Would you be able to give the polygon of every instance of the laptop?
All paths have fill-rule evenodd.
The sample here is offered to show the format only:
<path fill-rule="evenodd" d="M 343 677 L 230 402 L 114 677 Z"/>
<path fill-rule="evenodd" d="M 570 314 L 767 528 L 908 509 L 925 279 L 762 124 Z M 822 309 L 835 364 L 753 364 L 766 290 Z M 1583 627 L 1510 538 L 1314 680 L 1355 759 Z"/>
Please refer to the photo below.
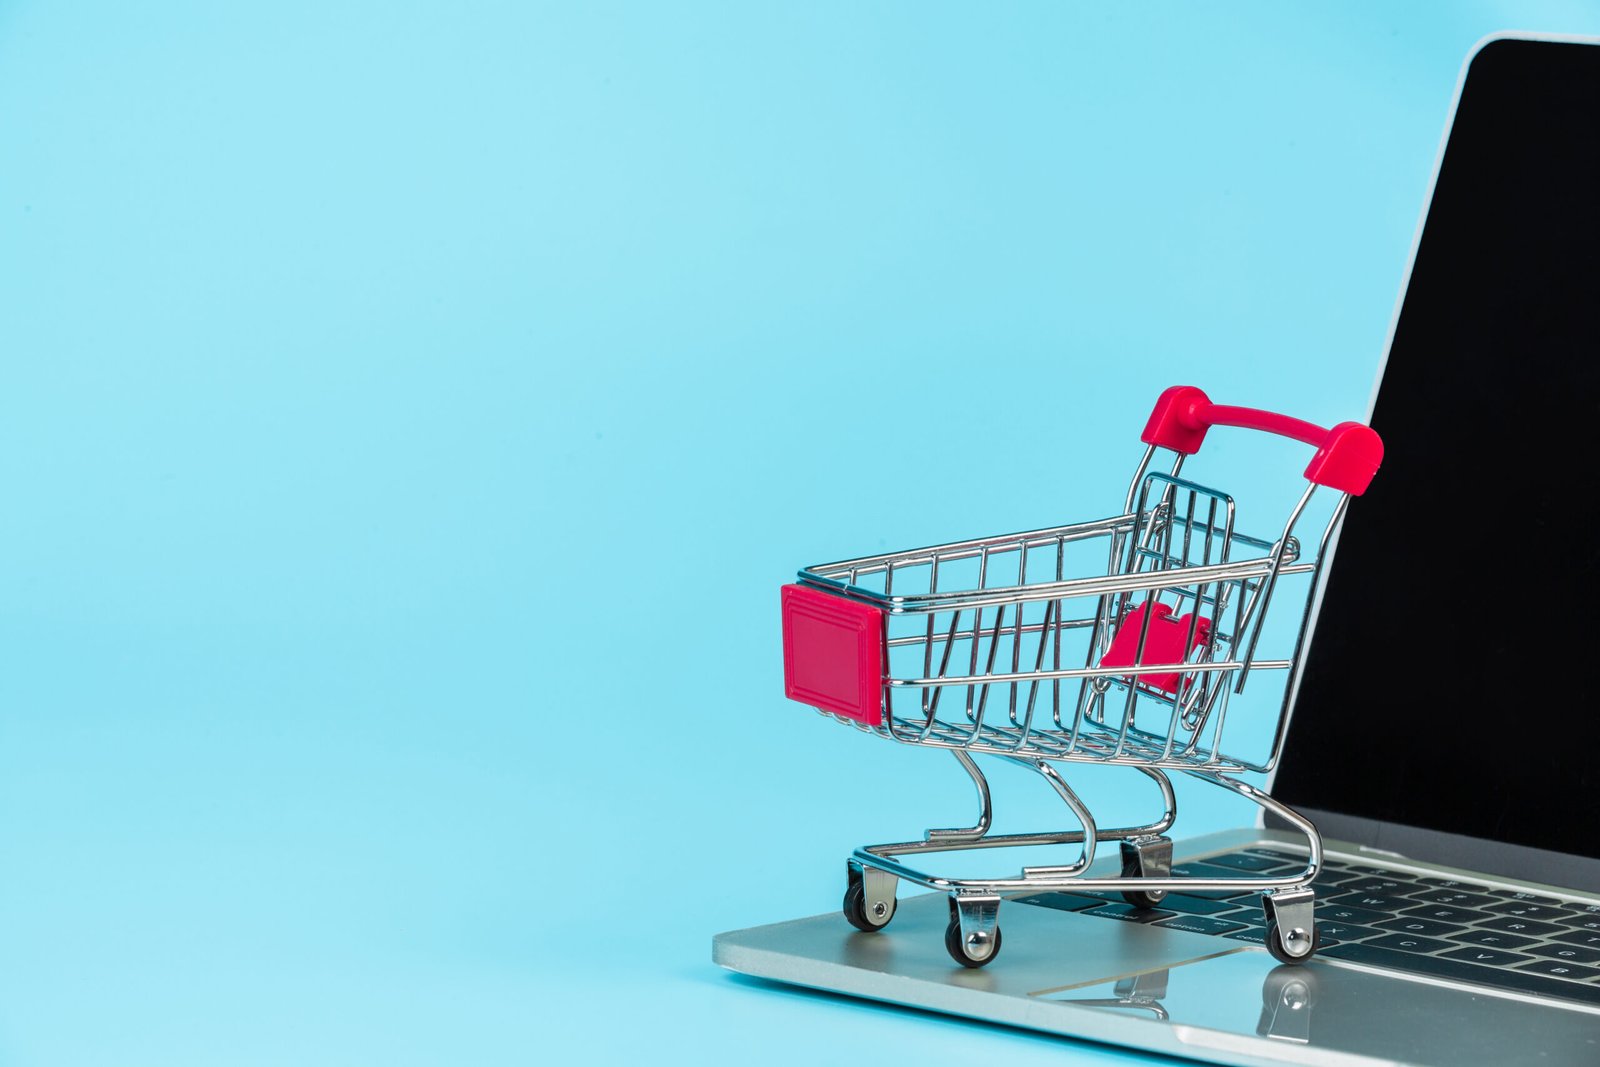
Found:
<path fill-rule="evenodd" d="M 998 912 L 1006 949 L 985 967 L 958 966 L 944 944 L 952 910 L 945 894 L 905 892 L 883 930 L 858 931 L 837 912 L 717 935 L 712 957 L 725 968 L 766 979 L 1071 1037 L 1222 1063 L 1600 1063 L 1600 709 L 1585 688 L 1600 644 L 1600 500 L 1586 466 L 1600 435 L 1600 40 L 1504 35 L 1485 40 L 1467 60 L 1368 419 L 1386 445 L 1382 470 L 1345 514 L 1313 600 L 1310 635 L 1268 792 L 1317 824 L 1325 849 L 1313 886 L 1319 946 L 1307 961 L 1283 963 L 1268 950 L 1259 893 L 1173 892 L 1145 907 L 1070 889 L 1005 893 Z M 1307 838 L 1266 818 L 1261 825 L 1174 843 L 1172 873 L 1199 879 L 1293 871 L 1307 864 Z"/>

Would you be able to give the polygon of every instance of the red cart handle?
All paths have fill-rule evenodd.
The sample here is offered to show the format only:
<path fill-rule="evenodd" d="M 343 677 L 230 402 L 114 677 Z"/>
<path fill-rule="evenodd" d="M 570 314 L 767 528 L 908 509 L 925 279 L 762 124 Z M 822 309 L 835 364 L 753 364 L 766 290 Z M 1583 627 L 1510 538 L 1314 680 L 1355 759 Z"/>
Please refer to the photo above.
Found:
<path fill-rule="evenodd" d="M 1344 421 L 1328 429 L 1288 416 L 1257 409 L 1213 404 L 1201 389 L 1191 386 L 1173 386 L 1162 392 L 1140 440 L 1190 456 L 1199 450 L 1210 427 L 1220 425 L 1257 430 L 1282 435 L 1318 448 L 1304 474 L 1308 481 L 1354 495 L 1363 494 L 1383 459 L 1383 445 L 1377 433 L 1365 424 Z"/>

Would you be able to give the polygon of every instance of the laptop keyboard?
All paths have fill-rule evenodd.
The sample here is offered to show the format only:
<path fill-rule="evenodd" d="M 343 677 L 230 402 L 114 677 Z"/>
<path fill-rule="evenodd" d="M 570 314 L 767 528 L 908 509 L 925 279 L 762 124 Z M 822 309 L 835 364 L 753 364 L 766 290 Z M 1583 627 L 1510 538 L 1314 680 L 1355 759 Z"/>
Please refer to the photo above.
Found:
<path fill-rule="evenodd" d="M 1321 940 L 1318 956 L 1517 992 L 1600 1004 L 1600 903 L 1574 901 L 1364 865 L 1329 857 L 1313 885 L 1317 892 L 1316 913 Z M 1117 892 L 1043 892 L 1014 900 L 1094 916 L 1184 930 L 1264 945 L 1266 921 L 1259 891 L 1224 891 L 1167 894 L 1155 909 L 1139 909 L 1125 903 Z M 1173 866 L 1178 877 L 1223 877 L 1289 875 L 1304 867 L 1304 856 L 1258 847 Z"/>

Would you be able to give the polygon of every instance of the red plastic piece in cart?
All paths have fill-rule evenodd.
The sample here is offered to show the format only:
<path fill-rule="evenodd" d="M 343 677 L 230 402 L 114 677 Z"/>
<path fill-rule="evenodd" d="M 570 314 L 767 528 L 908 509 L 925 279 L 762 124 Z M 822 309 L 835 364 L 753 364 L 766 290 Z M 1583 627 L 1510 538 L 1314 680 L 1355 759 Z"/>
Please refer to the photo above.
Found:
<path fill-rule="evenodd" d="M 882 698 L 886 658 L 884 617 L 877 608 L 806 586 L 793 584 L 782 587 L 782 621 L 786 697 L 875 727 L 882 725 Z"/>
<path fill-rule="evenodd" d="M 1384 458 L 1382 441 L 1374 430 L 1360 423 L 1342 422 L 1328 429 L 1285 415 L 1249 408 L 1212 404 L 1203 390 L 1192 386 L 1173 386 L 1162 392 L 1141 437 L 1145 444 L 1155 445 L 1188 455 L 1198 452 L 1210 427 L 1220 424 L 1283 435 L 1318 448 L 1304 474 L 1308 481 L 1354 495 L 1363 494 Z"/>
<path fill-rule="evenodd" d="M 1184 645 L 1191 623 L 1191 614 L 1173 619 L 1171 606 L 1156 601 L 1145 640 L 1144 656 L 1136 662 L 1144 664 L 1182 663 L 1186 656 Z M 1135 666 L 1146 606 L 1141 604 L 1127 615 L 1100 663 L 1102 667 Z M 1172 694 L 1178 691 L 1180 674 L 1175 672 L 1137 675 L 1138 683 Z M 1209 637 L 1210 620 L 1201 616 L 1195 626 L 1194 648 L 1203 645 Z"/>

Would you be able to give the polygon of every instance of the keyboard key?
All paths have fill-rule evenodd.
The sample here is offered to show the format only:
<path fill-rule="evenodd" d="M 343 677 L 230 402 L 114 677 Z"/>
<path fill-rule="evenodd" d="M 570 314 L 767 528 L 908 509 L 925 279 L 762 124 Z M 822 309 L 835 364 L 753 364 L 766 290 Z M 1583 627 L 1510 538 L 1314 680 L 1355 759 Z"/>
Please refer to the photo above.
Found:
<path fill-rule="evenodd" d="M 1125 903 L 1113 903 L 1083 911 L 1083 914 L 1105 917 L 1136 923 L 1153 923 L 1163 919 L 1176 917 L 1174 912 L 1157 909 L 1141 909 Z"/>
<path fill-rule="evenodd" d="M 1267 923 L 1263 907 L 1258 906 L 1239 908 L 1233 912 L 1221 913 L 1217 916 L 1231 922 L 1237 922 L 1253 927 L 1265 927 Z"/>
<path fill-rule="evenodd" d="M 1203 915 L 1179 915 L 1172 918 L 1158 921 L 1155 925 L 1165 928 L 1185 930 L 1206 934 L 1217 935 L 1249 929 L 1245 924 L 1227 921 Z"/>
<path fill-rule="evenodd" d="M 1231 868 L 1236 872 L 1241 871 L 1257 874 L 1261 874 L 1290 871 L 1295 866 L 1303 866 L 1303 862 L 1296 864 L 1290 864 L 1270 856 L 1259 855 L 1247 852 L 1241 852 L 1207 857 L 1205 863 Z"/>
<path fill-rule="evenodd" d="M 1450 935 L 1452 940 L 1499 949 L 1516 949 L 1539 943 L 1535 938 L 1482 929 L 1469 929 L 1461 933 Z"/>
<path fill-rule="evenodd" d="M 1365 872 L 1353 870 L 1334 869 L 1323 866 L 1318 872 L 1313 881 L 1313 885 L 1319 888 L 1326 888 L 1343 885 L 1357 881 L 1365 880 L 1367 876 Z"/>
<path fill-rule="evenodd" d="M 1441 957 L 1488 966 L 1508 966 L 1512 964 L 1526 961 L 1531 958 L 1525 954 L 1477 946 L 1473 946 L 1440 953 Z"/>
<path fill-rule="evenodd" d="M 1172 873 L 1175 877 L 1201 879 L 1220 879 L 1235 880 L 1243 876 L 1238 870 L 1216 866 L 1201 862 L 1190 862 L 1172 866 Z M 1184 893 L 1190 896 L 1221 900 L 1247 895 L 1253 895 L 1259 891 L 1242 889 L 1209 890 L 1185 889 Z"/>
<path fill-rule="evenodd" d="M 1260 891 L 1226 891 L 1193 889 L 1185 888 L 1182 893 L 1191 898 L 1199 898 L 1219 902 L 1231 907 L 1237 907 L 1254 902 L 1248 898 L 1255 898 Z"/>
<path fill-rule="evenodd" d="M 1187 863 L 1175 864 L 1172 868 L 1173 874 L 1181 877 L 1193 878 L 1236 879 L 1240 878 L 1240 872 L 1236 869 L 1199 861 L 1192 861 Z"/>
<path fill-rule="evenodd" d="M 1410 896 L 1412 892 L 1420 888 L 1416 883 L 1382 878 L 1364 877 L 1341 884 L 1341 892 L 1346 893 L 1352 892 L 1385 896 Z"/>
<path fill-rule="evenodd" d="M 1527 950 L 1532 954 L 1578 964 L 1591 964 L 1600 963 L 1600 948 L 1584 947 L 1567 943 L 1545 943 Z"/>
<path fill-rule="evenodd" d="M 1486 893 L 1491 891 L 1487 887 L 1479 884 L 1452 879 L 1433 877 L 1423 877 L 1418 880 L 1428 885 L 1450 890 L 1459 890 L 1477 893 Z"/>
<path fill-rule="evenodd" d="M 1487 904 L 1500 903 L 1499 898 L 1484 894 L 1449 888 L 1436 888 L 1412 895 L 1414 900 L 1441 905 L 1475 908 L 1480 908 Z"/>
<path fill-rule="evenodd" d="M 1588 967 L 1556 960 L 1537 960 L 1520 966 L 1518 969 L 1565 979 L 1582 981 L 1600 978 L 1600 968 Z"/>
<path fill-rule="evenodd" d="M 1525 919 L 1515 916 L 1499 916 L 1479 924 L 1483 928 L 1516 934 L 1539 936 L 1551 935 L 1561 931 L 1561 927 L 1553 923 Z"/>
<path fill-rule="evenodd" d="M 1393 916 L 1382 912 L 1333 903 L 1327 903 L 1314 907 L 1316 918 L 1355 925 L 1369 926 Z"/>
<path fill-rule="evenodd" d="M 1226 938 L 1258 945 L 1265 946 L 1266 927 L 1247 927 L 1240 930 L 1222 935 Z"/>
<path fill-rule="evenodd" d="M 1319 918 L 1317 922 L 1319 933 L 1324 943 L 1330 943 L 1329 939 L 1340 942 L 1372 937 L 1382 932 L 1371 927 L 1347 925 L 1342 923 L 1325 921 Z"/>
<path fill-rule="evenodd" d="M 1521 918 L 1548 921 L 1571 916 L 1573 913 L 1555 904 L 1531 903 L 1516 901 L 1488 906 L 1485 910 L 1499 914 L 1514 915 Z"/>
<path fill-rule="evenodd" d="M 1319 955 L 1392 970 L 1472 983 L 1539 996 L 1564 999 L 1600 1006 L 1600 984 L 1586 982 L 1577 983 L 1519 969 L 1485 967 L 1437 956 L 1385 950 L 1374 946 L 1375 942 L 1349 942 L 1318 951 Z"/>
<path fill-rule="evenodd" d="M 1371 893 L 1358 893 L 1347 893 L 1333 898 L 1328 902 L 1339 905 L 1350 906 L 1383 912 L 1394 912 L 1414 905 L 1414 901 L 1406 897 Z"/>
<path fill-rule="evenodd" d="M 1235 910 L 1237 905 L 1228 901 L 1204 898 L 1186 894 L 1170 893 L 1159 902 L 1159 907 L 1174 912 L 1193 915 L 1206 915 Z"/>
<path fill-rule="evenodd" d="M 1046 892 L 1013 899 L 1017 902 L 1036 905 L 1066 911 L 1080 911 L 1105 904 L 1106 900 L 1065 892 Z"/>
<path fill-rule="evenodd" d="M 1406 909 L 1402 914 L 1438 921 L 1462 924 L 1469 924 L 1495 918 L 1490 913 L 1461 907 L 1433 904 Z"/>
<path fill-rule="evenodd" d="M 1583 930 L 1600 932 L 1600 916 L 1585 914 L 1578 914 L 1562 917 L 1559 921 L 1569 926 L 1576 927 Z"/>
<path fill-rule="evenodd" d="M 1563 902 L 1556 899 L 1523 891 L 1501 890 L 1497 889 L 1491 891 L 1497 896 L 1524 903 L 1546 905 L 1559 905 Z"/>
<path fill-rule="evenodd" d="M 1408 953 L 1430 953 L 1451 948 L 1451 943 L 1437 939 L 1405 934 L 1390 934 L 1364 943 L 1377 947 Z"/>
<path fill-rule="evenodd" d="M 1373 924 L 1380 929 L 1399 933 L 1421 935 L 1431 937 L 1444 937 L 1461 931 L 1467 928 L 1457 924 L 1409 916 L 1399 916 Z"/>
<path fill-rule="evenodd" d="M 1579 930 L 1567 932 L 1559 932 L 1552 935 L 1556 940 L 1582 946 L 1600 948 L 1600 932 L 1592 931 Z"/>
<path fill-rule="evenodd" d="M 1387 869 L 1363 865 L 1356 865 L 1356 868 L 1369 877 L 1402 881 L 1413 881 L 1416 876 L 1403 872 Z"/>
<path fill-rule="evenodd" d="M 1248 849 L 1249 853 L 1265 857 L 1281 863 L 1303 866 L 1308 862 L 1308 856 L 1304 854 L 1297 854 L 1276 849 L 1263 847 Z"/>

